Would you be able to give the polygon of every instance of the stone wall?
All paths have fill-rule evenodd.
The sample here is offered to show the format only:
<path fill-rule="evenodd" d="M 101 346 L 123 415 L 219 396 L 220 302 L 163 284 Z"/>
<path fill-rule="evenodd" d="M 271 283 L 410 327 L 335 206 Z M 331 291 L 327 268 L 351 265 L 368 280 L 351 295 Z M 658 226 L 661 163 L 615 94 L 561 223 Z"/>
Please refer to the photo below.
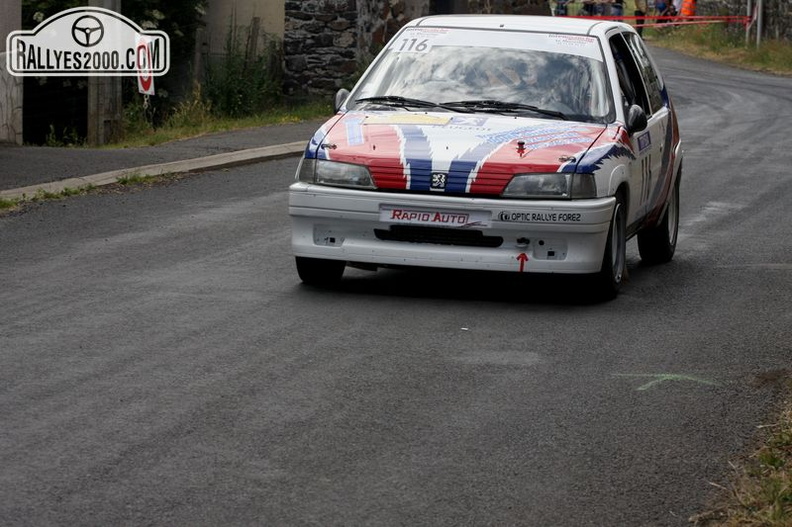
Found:
<path fill-rule="evenodd" d="M 283 48 L 284 56 L 285 92 L 291 94 L 302 92 L 315 93 L 329 93 L 335 91 L 344 84 L 344 79 L 351 77 L 358 68 L 358 36 L 357 27 L 358 19 L 357 2 L 353 0 L 305 0 L 305 1 L 285 1 L 285 14 L 286 18 Z"/>
<path fill-rule="evenodd" d="M 431 14 L 434 9 L 431 0 L 375 0 L 363 1 L 359 0 L 357 28 L 358 34 L 358 51 L 362 62 L 366 63 L 379 51 L 380 51 L 402 26 L 412 19 Z"/>
<path fill-rule="evenodd" d="M 300 1 L 286 1 L 284 47 L 285 90 L 287 94 L 307 93 L 324 95 L 335 92 L 339 87 L 350 87 L 353 81 L 376 54 L 404 24 L 413 19 L 442 11 L 448 12 L 448 5 L 457 13 L 527 14 L 551 14 L 546 0 L 465 0 L 452 2 L 436 0 L 304 0 Z"/>
<path fill-rule="evenodd" d="M 550 15 L 551 11 L 548 2 L 544 1 L 530 0 L 468 0 L 468 12 L 473 13 L 504 14 L 535 15 Z"/>

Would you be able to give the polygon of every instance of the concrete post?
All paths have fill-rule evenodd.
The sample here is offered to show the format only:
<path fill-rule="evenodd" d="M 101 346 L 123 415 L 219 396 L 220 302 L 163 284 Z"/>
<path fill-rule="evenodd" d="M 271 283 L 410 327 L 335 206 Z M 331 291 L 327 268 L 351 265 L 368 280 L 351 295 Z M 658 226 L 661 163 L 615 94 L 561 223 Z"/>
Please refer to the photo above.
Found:
<path fill-rule="evenodd" d="M 87 142 L 94 146 L 103 145 L 118 139 L 121 133 L 123 109 L 121 77 L 88 77 L 88 104 L 87 127 Z M 121 0 L 90 0 L 89 6 L 106 8 L 121 13 Z"/>
<path fill-rule="evenodd" d="M 0 18 L 0 143 L 22 144 L 23 140 L 23 78 L 11 76 L 6 67 L 6 54 L 11 50 L 6 50 L 6 38 L 10 32 L 21 29 L 21 2 L 17 0 L 0 0 L 0 10 L 3 14 Z"/>

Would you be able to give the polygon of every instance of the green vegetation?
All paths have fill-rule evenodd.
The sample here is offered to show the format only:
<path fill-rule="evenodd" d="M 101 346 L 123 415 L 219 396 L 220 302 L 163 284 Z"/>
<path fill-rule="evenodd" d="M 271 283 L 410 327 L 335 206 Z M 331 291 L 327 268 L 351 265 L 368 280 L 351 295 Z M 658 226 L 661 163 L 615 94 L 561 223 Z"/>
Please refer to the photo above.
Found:
<path fill-rule="evenodd" d="M 121 148 L 151 146 L 175 140 L 198 136 L 210 133 L 241 129 L 269 125 L 285 124 L 332 116 L 332 105 L 329 97 L 324 101 L 292 105 L 282 104 L 251 115 L 235 117 L 219 115 L 212 111 L 211 104 L 204 99 L 199 90 L 195 90 L 192 98 L 179 104 L 174 111 L 161 125 L 155 126 L 145 117 L 142 100 L 137 101 L 127 106 L 124 123 L 124 138 L 116 143 L 108 145 L 102 148 Z"/>
<path fill-rule="evenodd" d="M 153 180 L 157 176 L 144 176 L 135 174 L 119 178 L 118 178 L 117 182 L 119 185 L 126 186 L 137 185 L 144 184 Z"/>
<path fill-rule="evenodd" d="M 149 187 L 161 184 L 165 184 L 185 178 L 189 174 L 181 173 L 165 173 L 157 175 L 148 175 L 132 174 L 128 176 L 117 178 L 115 185 L 122 187 Z M 103 189 L 112 193 L 114 185 L 111 185 Z"/>
<path fill-rule="evenodd" d="M 16 209 L 19 204 L 20 200 L 18 199 L 12 199 L 0 198 L 0 213 L 11 211 Z"/>
<path fill-rule="evenodd" d="M 85 146 L 85 139 L 79 136 L 75 129 L 66 127 L 59 134 L 55 129 L 54 125 L 50 124 L 50 130 L 45 139 L 45 146 L 52 147 L 79 146 Z"/>
<path fill-rule="evenodd" d="M 31 196 L 24 195 L 20 198 L 0 198 L 0 215 L 4 215 L 15 211 L 26 204 L 65 199 L 72 196 L 84 195 L 95 191 L 97 187 L 93 185 L 86 185 L 78 188 L 65 188 L 57 192 L 46 191 L 41 189 Z"/>
<path fill-rule="evenodd" d="M 208 59 L 205 70 L 204 89 L 205 99 L 216 114 L 231 117 L 239 117 L 259 112 L 278 102 L 281 98 L 282 75 L 281 58 L 282 54 L 280 40 L 267 34 L 262 35 L 251 27 L 251 38 L 246 39 L 245 47 L 242 46 L 242 37 L 237 26 L 229 23 L 223 57 L 219 59 Z M 263 53 L 257 50 L 259 37 L 263 38 Z"/>
<path fill-rule="evenodd" d="M 185 89 L 189 91 L 189 81 L 184 80 L 191 78 L 195 54 L 196 32 L 204 23 L 206 0 L 137 0 L 120 2 L 121 13 L 146 30 L 163 30 L 169 35 L 171 72 L 156 79 L 157 97 L 151 97 L 149 112 L 152 121 L 167 117 L 180 99 Z M 26 110 L 25 143 L 51 146 L 85 146 L 86 131 L 85 111 L 79 102 L 87 100 L 88 83 L 84 77 L 40 77 L 36 83 L 25 83 L 25 100 L 35 111 Z M 21 0 L 21 29 L 32 30 L 44 20 L 68 8 L 85 7 L 88 2 L 84 0 Z M 121 80 L 124 105 L 128 104 L 138 93 L 136 79 L 128 77 Z"/>
<path fill-rule="evenodd" d="M 229 25 L 224 56 L 209 61 L 205 68 L 204 83 L 194 85 L 191 93 L 180 102 L 169 108 L 155 108 L 150 105 L 151 99 L 135 94 L 126 106 L 123 125 L 123 139 L 116 144 L 106 145 L 111 148 L 154 145 L 173 140 L 216 132 L 267 125 L 280 124 L 330 116 L 333 112 L 329 95 L 323 102 L 296 103 L 287 101 L 281 92 L 282 81 L 281 62 L 282 51 L 278 40 L 265 34 L 248 39 L 244 47 L 236 26 Z M 262 37 L 264 52 L 258 52 L 256 41 Z"/>
<path fill-rule="evenodd" d="M 738 465 L 731 463 L 734 471 L 729 488 L 717 485 L 723 492 L 719 500 L 712 506 L 712 510 L 695 516 L 690 519 L 692 525 L 706 527 L 785 527 L 792 525 L 792 404 L 787 404 L 785 410 L 781 412 L 777 422 L 762 428 L 761 446 L 752 454 Z"/>
<path fill-rule="evenodd" d="M 792 41 L 766 40 L 756 47 L 755 36 L 746 44 L 745 33 L 741 25 L 711 24 L 663 28 L 659 29 L 647 28 L 644 35 L 646 40 L 654 45 L 748 69 L 783 75 L 792 75 Z"/>
<path fill-rule="evenodd" d="M 13 198 L 0 198 L 0 217 L 4 216 L 23 209 L 27 205 L 48 201 L 54 201 L 73 196 L 101 193 L 115 193 L 124 192 L 128 189 L 140 189 L 170 183 L 184 178 L 190 175 L 185 173 L 167 173 L 149 176 L 135 173 L 118 178 L 115 183 L 99 186 L 89 184 L 74 188 L 68 187 L 56 192 L 41 190 L 32 195 Z"/>

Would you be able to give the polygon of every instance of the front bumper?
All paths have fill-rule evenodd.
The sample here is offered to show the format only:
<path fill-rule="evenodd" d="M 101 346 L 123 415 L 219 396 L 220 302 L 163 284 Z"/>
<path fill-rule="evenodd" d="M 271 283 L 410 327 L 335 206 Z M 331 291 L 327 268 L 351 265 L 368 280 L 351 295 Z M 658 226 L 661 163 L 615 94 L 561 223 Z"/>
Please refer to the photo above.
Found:
<path fill-rule="evenodd" d="M 295 256 L 327 259 L 382 266 L 414 266 L 516 272 L 564 273 L 571 274 L 593 273 L 600 270 L 615 201 L 613 197 L 579 201 L 486 199 L 364 191 L 315 185 L 297 182 L 289 188 L 289 211 L 292 221 L 292 248 Z M 473 218 L 475 225 L 449 227 L 459 217 Z M 448 224 L 440 226 L 414 223 L 434 218 L 448 220 Z"/>

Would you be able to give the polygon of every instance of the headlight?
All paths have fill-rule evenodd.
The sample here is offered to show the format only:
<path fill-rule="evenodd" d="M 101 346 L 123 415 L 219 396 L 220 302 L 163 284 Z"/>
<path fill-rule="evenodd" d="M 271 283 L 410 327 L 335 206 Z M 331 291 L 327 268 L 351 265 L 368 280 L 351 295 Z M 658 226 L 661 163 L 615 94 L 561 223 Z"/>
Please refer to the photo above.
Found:
<path fill-rule="evenodd" d="M 302 159 L 298 168 L 297 179 L 303 182 L 335 186 L 376 189 L 367 166 L 317 159 Z"/>
<path fill-rule="evenodd" d="M 572 199 L 595 198 L 597 194 L 594 174 L 553 173 L 539 173 L 537 174 L 519 174 L 515 175 L 502 193 L 503 197 L 517 198 L 560 199 Z"/>

